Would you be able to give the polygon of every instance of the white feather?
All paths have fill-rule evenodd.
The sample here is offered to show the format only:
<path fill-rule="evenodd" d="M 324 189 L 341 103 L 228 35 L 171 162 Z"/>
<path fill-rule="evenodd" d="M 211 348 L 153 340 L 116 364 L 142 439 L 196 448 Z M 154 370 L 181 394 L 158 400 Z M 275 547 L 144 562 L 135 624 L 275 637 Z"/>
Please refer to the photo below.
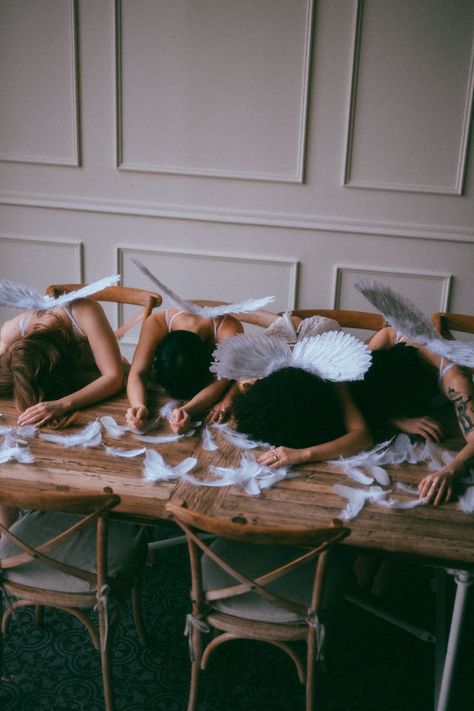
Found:
<path fill-rule="evenodd" d="M 459 499 L 456 507 L 465 513 L 474 513 L 474 486 L 468 486 L 463 495 Z"/>
<path fill-rule="evenodd" d="M 251 440 L 244 434 L 237 432 L 225 423 L 221 424 L 214 422 L 213 427 L 220 431 L 224 438 L 233 445 L 242 449 L 252 449 L 263 445 L 263 443 L 256 442 Z"/>
<path fill-rule="evenodd" d="M 209 428 L 207 426 L 202 429 L 202 446 L 205 451 L 214 451 L 218 449 L 218 445 L 215 442 L 213 438 Z"/>
<path fill-rule="evenodd" d="M 135 435 L 135 438 L 143 442 L 150 444 L 162 444 L 177 441 L 181 439 L 186 435 L 178 434 L 169 434 L 167 435 Z M 194 433 L 194 431 L 191 432 Z"/>
<path fill-rule="evenodd" d="M 285 466 L 274 470 L 259 464 L 253 455 L 242 455 L 239 466 L 235 468 L 229 467 L 221 467 L 213 466 L 209 467 L 209 471 L 218 477 L 216 480 L 199 480 L 191 476 L 185 476 L 186 481 L 198 485 L 216 487 L 234 485 L 240 485 L 248 495 L 258 495 L 262 489 L 269 487 L 287 476 L 288 472 Z"/>
<path fill-rule="evenodd" d="M 24 464 L 31 463 L 36 459 L 28 447 L 20 447 L 16 445 L 13 446 L 2 446 L 0 449 L 0 463 L 6 463 L 10 461 L 15 460 L 19 462 Z"/>
<path fill-rule="evenodd" d="M 418 498 L 414 500 L 406 500 L 394 499 L 390 496 L 389 498 L 380 500 L 375 502 L 376 504 L 386 508 L 406 510 L 411 509 L 417 507 L 421 505 L 425 505 L 428 501 L 428 497 Z"/>
<path fill-rule="evenodd" d="M 145 461 L 143 473 L 146 481 L 167 481 L 180 478 L 194 467 L 197 463 L 197 459 L 193 457 L 188 457 L 174 467 L 167 464 L 161 454 L 154 450 L 148 449 L 145 456 Z"/>
<path fill-rule="evenodd" d="M 377 465 L 372 465 L 368 467 L 367 466 L 367 470 L 372 477 L 382 486 L 388 486 L 390 483 L 390 478 L 388 474 L 384 468 Z"/>
<path fill-rule="evenodd" d="M 133 458 L 145 453 L 146 449 L 145 447 L 137 449 L 128 449 L 109 447 L 105 447 L 105 451 L 109 454 L 116 457 Z"/>
<path fill-rule="evenodd" d="M 274 301 L 276 297 L 272 296 L 254 299 L 249 299 L 239 303 L 222 305 L 213 307 L 206 306 L 202 307 L 184 299 L 177 294 L 162 282 L 141 262 L 133 257 L 132 260 L 138 268 L 144 274 L 159 287 L 159 288 L 170 300 L 177 308 L 191 314 L 200 315 L 206 318 L 213 318 L 222 315 L 233 313 L 240 313 L 252 311 L 259 309 Z"/>
<path fill-rule="evenodd" d="M 82 430 L 79 433 L 67 435 L 43 434 L 38 435 L 41 439 L 62 445 L 66 447 L 78 446 L 87 447 L 94 447 L 100 444 L 102 440 L 101 429 L 101 423 L 97 420 L 90 423 Z"/>
<path fill-rule="evenodd" d="M 125 433 L 125 432 L 129 431 L 127 426 L 123 426 L 118 424 L 115 419 L 111 416 L 100 416 L 100 421 L 105 428 L 108 434 L 113 437 L 118 438 L 122 437 Z"/>
<path fill-rule="evenodd" d="M 23 284 L 6 279 L 0 280 L 0 305 L 26 310 L 33 309 L 39 311 L 48 310 L 56 306 L 60 306 L 73 300 L 91 295 L 113 284 L 116 284 L 120 279 L 120 274 L 116 274 L 94 282 L 79 289 L 60 296 L 56 298 L 45 295 Z"/>
<path fill-rule="evenodd" d="M 431 351 L 456 363 L 470 367 L 474 367 L 474 341 L 465 342 L 449 341 L 441 338 L 424 314 L 409 300 L 394 291 L 390 288 L 377 281 L 359 279 L 355 284 L 356 288 L 360 291 L 375 308 L 381 312 L 388 323 L 410 341 L 426 346 Z"/>
<path fill-rule="evenodd" d="M 413 485 L 407 484 L 403 482 L 396 482 L 395 484 L 395 488 L 400 491 L 407 494 L 417 496 L 418 494 L 418 489 L 416 485 Z"/>
<path fill-rule="evenodd" d="M 172 416 L 172 411 L 180 406 L 182 401 L 178 400 L 170 400 L 161 407 L 159 411 L 159 415 L 167 420 L 171 420 Z"/>
<path fill-rule="evenodd" d="M 348 333 L 340 331 L 330 331 L 311 337 L 307 337 L 295 344 L 292 357 L 292 366 L 299 367 L 314 373 L 324 379 L 332 381 L 349 381 L 362 379 L 371 362 L 371 351 L 364 343 Z"/>

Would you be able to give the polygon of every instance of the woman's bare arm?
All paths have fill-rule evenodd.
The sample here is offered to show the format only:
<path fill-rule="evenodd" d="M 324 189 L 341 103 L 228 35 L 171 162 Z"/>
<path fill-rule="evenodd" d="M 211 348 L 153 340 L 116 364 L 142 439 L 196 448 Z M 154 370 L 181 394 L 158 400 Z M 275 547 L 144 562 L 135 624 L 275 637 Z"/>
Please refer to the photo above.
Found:
<path fill-rule="evenodd" d="M 164 339 L 168 332 L 165 317 L 165 312 L 155 312 L 146 318 L 142 325 L 138 343 L 133 358 L 127 382 L 127 394 L 130 406 L 126 414 L 126 419 L 132 427 L 139 428 L 143 426 L 149 414 L 147 385 L 151 372 L 156 349 L 159 343 Z"/>
<path fill-rule="evenodd" d="M 39 426 L 52 419 L 71 411 L 76 410 L 111 396 L 120 390 L 123 385 L 123 366 L 120 351 L 117 340 L 102 308 L 99 303 L 88 299 L 81 299 L 74 303 L 74 314 L 79 326 L 86 336 L 92 352 L 95 362 L 100 374 L 98 378 L 74 392 L 64 397 L 54 401 L 44 401 L 30 407 L 21 414 L 18 420 L 19 424 L 35 424 Z"/>

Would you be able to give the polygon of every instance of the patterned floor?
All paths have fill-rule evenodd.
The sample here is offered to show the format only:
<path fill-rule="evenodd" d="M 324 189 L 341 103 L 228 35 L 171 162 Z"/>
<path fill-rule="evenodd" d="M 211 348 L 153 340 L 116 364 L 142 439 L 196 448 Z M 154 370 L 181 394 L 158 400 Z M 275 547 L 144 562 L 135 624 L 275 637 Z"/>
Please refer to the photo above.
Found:
<path fill-rule="evenodd" d="M 317 711 L 432 711 L 433 651 L 430 646 L 345 603 L 336 614 L 328 647 L 328 669 L 319 679 Z M 155 566 L 147 569 L 143 597 L 144 614 L 151 641 L 144 650 L 138 643 L 130 615 L 118 626 L 113 646 L 113 668 L 117 711 L 182 711 L 186 709 L 189 669 L 187 641 L 183 634 L 184 618 L 189 606 L 186 550 L 182 547 L 166 549 L 158 554 Z M 103 711 L 100 661 L 81 625 L 65 613 L 46 612 L 44 628 L 35 628 L 30 610 L 18 611 L 5 640 L 5 672 L 15 678 L 0 684 L 0 711 Z M 206 711 L 304 711 L 304 694 L 289 660 L 276 649 L 249 642 L 235 642 L 223 647 L 202 677 L 198 710 Z M 452 711 L 472 711 L 474 704 L 473 670 L 474 666 L 474 621 L 471 613 L 463 637 Z M 429 616 L 432 611 L 432 595 L 423 583 L 398 597 L 413 616 Z"/>

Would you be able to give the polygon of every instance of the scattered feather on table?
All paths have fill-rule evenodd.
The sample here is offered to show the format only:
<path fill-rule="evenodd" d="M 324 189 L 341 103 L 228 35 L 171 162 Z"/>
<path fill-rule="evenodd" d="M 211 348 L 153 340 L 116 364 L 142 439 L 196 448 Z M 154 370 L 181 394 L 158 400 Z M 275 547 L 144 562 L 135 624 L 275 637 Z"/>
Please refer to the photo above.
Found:
<path fill-rule="evenodd" d="M 263 445 L 264 443 L 255 442 L 251 440 L 245 435 L 237 432 L 226 423 L 221 424 L 215 423 L 211 426 L 220 431 L 224 438 L 233 445 L 242 449 L 252 449 Z"/>
<path fill-rule="evenodd" d="M 177 408 L 183 403 L 179 400 L 171 400 L 164 404 L 159 410 L 159 415 L 167 420 L 171 420 L 172 416 L 172 411 Z"/>
<path fill-rule="evenodd" d="M 133 458 L 145 453 L 146 449 L 145 447 L 137 449 L 129 449 L 110 447 L 105 446 L 105 451 L 109 454 L 116 457 Z"/>
<path fill-rule="evenodd" d="M 154 450 L 148 449 L 145 456 L 145 462 L 143 472 L 144 479 L 147 481 L 166 481 L 181 478 L 191 470 L 197 463 L 197 459 L 193 457 L 186 458 L 175 466 L 168 465 L 165 461 L 161 454 Z"/>
<path fill-rule="evenodd" d="M 379 486 L 372 486 L 367 489 L 363 489 L 345 486 L 346 485 L 335 484 L 331 487 L 335 493 L 347 499 L 346 507 L 342 510 L 340 516 L 342 520 L 350 520 L 356 517 L 362 509 L 367 501 L 373 502 L 386 496 L 386 492 Z"/>
<path fill-rule="evenodd" d="M 214 451 L 219 448 L 213 438 L 209 427 L 205 426 L 202 431 L 202 446 L 205 451 Z"/>
<path fill-rule="evenodd" d="M 28 463 L 32 463 L 35 459 L 33 454 L 28 447 L 21 447 L 17 445 L 12 446 L 4 446 L 0 447 L 0 464 L 15 460 L 21 463 L 27 464 Z"/>
<path fill-rule="evenodd" d="M 135 435 L 135 439 L 142 441 L 149 444 L 161 444 L 178 441 L 179 440 L 186 437 L 190 437 L 194 435 L 195 430 L 193 429 L 181 434 L 154 435 Z"/>
<path fill-rule="evenodd" d="M 474 513 L 474 486 L 468 486 L 463 494 L 459 498 L 457 504 L 457 508 L 465 513 Z"/>
<path fill-rule="evenodd" d="M 100 421 L 105 428 L 108 434 L 113 437 L 117 438 L 121 438 L 128 430 L 129 432 L 129 427 L 125 425 L 119 425 L 113 417 L 108 415 L 100 417 Z"/>
<path fill-rule="evenodd" d="M 229 467 L 224 467 L 210 466 L 208 470 L 219 478 L 212 480 L 199 480 L 192 476 L 186 475 L 185 480 L 196 485 L 212 487 L 217 487 L 233 485 L 240 485 L 248 495 L 258 495 L 262 489 L 268 488 L 277 482 L 287 477 L 288 471 L 286 467 L 281 467 L 277 469 L 273 469 L 259 464 L 252 454 L 242 455 L 239 466 L 235 468 Z"/>
<path fill-rule="evenodd" d="M 94 447 L 99 445 L 102 441 L 101 424 L 97 419 L 87 425 L 83 430 L 76 434 L 64 435 L 48 434 L 44 433 L 39 435 L 40 439 L 62 445 L 66 447 L 80 446 L 83 447 Z"/>

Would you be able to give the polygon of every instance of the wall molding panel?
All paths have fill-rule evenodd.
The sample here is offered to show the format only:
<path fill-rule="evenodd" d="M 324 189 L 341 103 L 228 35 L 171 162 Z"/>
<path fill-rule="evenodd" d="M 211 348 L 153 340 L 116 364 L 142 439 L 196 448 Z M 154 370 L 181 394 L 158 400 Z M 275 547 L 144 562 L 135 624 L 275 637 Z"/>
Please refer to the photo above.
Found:
<path fill-rule="evenodd" d="M 464 28 L 461 20 L 452 32 L 460 37 L 458 54 L 454 60 L 449 55 L 453 50 L 453 41 L 449 45 L 447 55 L 450 61 L 451 74 L 441 77 L 439 86 L 431 86 L 427 77 L 418 76 L 418 82 L 412 86 L 406 77 L 410 72 L 405 70 L 405 82 L 400 77 L 403 73 L 403 60 L 397 66 L 397 59 L 406 55 L 411 56 L 413 61 L 411 69 L 414 74 L 418 64 L 423 64 L 423 39 L 445 31 L 441 19 L 433 20 L 431 34 L 421 22 L 413 29 L 412 14 L 426 12 L 425 23 L 438 14 L 431 11 L 428 4 L 425 9 L 405 1 L 395 4 L 388 0 L 357 0 L 355 12 L 350 96 L 348 114 L 343 185 L 350 188 L 447 195 L 462 195 L 465 183 L 474 91 L 474 23 L 466 1 L 466 20 Z M 387 24 L 380 24 L 379 19 L 391 4 L 391 11 L 398 15 L 405 5 L 403 19 L 399 20 L 399 33 L 385 37 L 385 47 L 379 42 L 377 29 L 383 26 L 387 34 Z M 381 88 L 382 84 L 393 89 L 394 98 L 391 115 L 382 108 L 389 100 Z M 392 50 L 398 36 L 399 41 L 392 57 L 387 59 L 387 72 L 385 76 L 376 67 L 384 62 L 384 53 Z M 437 47 L 439 68 L 445 63 L 442 52 L 450 38 L 446 32 L 448 38 L 443 46 L 441 37 Z M 457 6 L 444 3 L 447 10 L 445 26 L 449 28 L 449 11 L 456 19 Z M 405 110 L 413 104 L 419 113 L 410 112 L 410 122 L 406 122 Z M 404 50 L 401 41 L 418 31 L 421 36 L 408 40 Z M 442 93 L 450 83 L 454 86 L 452 97 Z M 415 57 L 413 47 L 419 41 L 420 54 Z M 401 175 L 405 169 L 406 177 L 399 180 L 393 179 L 394 175 Z M 455 79 L 459 73 L 463 78 L 462 86 L 454 85 L 462 80 Z M 371 126 L 371 108 L 377 114 Z M 403 27 L 411 27 L 411 33 L 403 33 Z M 390 70 L 401 74 L 398 78 L 391 76 Z M 427 46 L 426 53 L 434 51 L 433 46 Z M 424 109 L 423 98 L 431 105 Z M 417 90 L 422 95 L 422 99 L 415 98 Z M 379 61 L 373 59 L 379 51 Z M 366 18 L 370 11 L 370 23 Z M 436 75 L 431 73 L 431 82 Z M 377 74 L 374 80 L 374 68 Z"/>
<path fill-rule="evenodd" d="M 197 12 L 191 1 L 143 3 L 139 7 L 128 0 L 115 0 L 116 46 L 116 137 L 117 169 L 129 171 L 276 182 L 301 183 L 304 179 L 304 172 L 313 26 L 314 0 L 276 0 L 268 6 L 230 0 L 211 0 Z M 145 65 L 146 76 L 137 80 L 136 54 L 146 51 L 147 41 L 148 61 Z M 184 43 L 179 54 L 175 45 L 181 40 L 191 46 L 189 58 Z M 252 70 L 252 60 L 259 65 L 259 73 Z M 231 82 L 222 83 L 222 76 L 227 73 Z M 230 32 L 226 21 L 232 24 L 234 36 Z M 202 106 L 208 107 L 205 121 Z M 168 36 L 175 36 L 175 42 L 168 42 Z M 193 33 L 187 23 L 192 21 Z"/>
<path fill-rule="evenodd" d="M 474 243 L 474 230 L 465 228 L 443 227 L 430 224 L 409 224 L 321 217 L 316 216 L 253 212 L 198 208 L 189 208 L 182 206 L 152 204 L 129 201 L 94 200 L 85 198 L 72 198 L 52 197 L 41 195 L 17 194 L 0 191 L 0 205 L 51 210 L 118 215 L 228 224 L 264 226 L 275 228 L 322 232 L 351 234 L 358 237 L 370 235 L 466 243 Z"/>
<path fill-rule="evenodd" d="M 78 0 L 65 0 L 61 4 L 51 0 L 35 0 L 34 4 L 27 0 L 9 0 L 2 3 L 1 40 L 5 47 L 0 88 L 2 99 L 0 107 L 0 161 L 8 163 L 26 163 L 39 166 L 45 165 L 79 167 L 81 163 L 79 68 L 78 35 Z M 54 42 L 50 33 L 46 36 L 46 27 L 54 27 Z M 49 84 L 40 80 L 44 73 L 49 76 Z"/>
<path fill-rule="evenodd" d="M 299 260 L 293 259 L 260 257 L 203 251 L 190 251 L 158 250 L 128 246 L 122 246 L 117 249 L 117 269 L 122 275 L 125 284 L 142 288 L 156 289 L 151 281 L 146 280 L 132 261 L 132 256 L 145 262 L 150 271 L 181 296 L 186 299 L 198 299 L 223 300 L 233 303 L 252 298 L 275 295 L 276 299 L 268 308 L 273 311 L 277 311 L 296 308 Z M 123 340 L 124 345 L 133 345 L 137 341 L 131 338 Z M 164 297 L 163 309 L 173 305 Z M 126 309 L 118 318 L 129 318 Z M 186 284 L 182 283 L 182 273 L 187 275 Z"/>
<path fill-rule="evenodd" d="M 432 304 L 436 303 L 439 311 L 448 311 L 450 302 L 453 279 L 453 275 L 445 273 L 424 272 L 404 270 L 400 271 L 391 269 L 359 267 L 336 265 L 334 275 L 333 308 L 349 308 L 372 312 L 376 310 L 353 285 L 357 278 L 364 278 L 380 281 L 410 299 L 429 317 L 434 310 Z"/>

